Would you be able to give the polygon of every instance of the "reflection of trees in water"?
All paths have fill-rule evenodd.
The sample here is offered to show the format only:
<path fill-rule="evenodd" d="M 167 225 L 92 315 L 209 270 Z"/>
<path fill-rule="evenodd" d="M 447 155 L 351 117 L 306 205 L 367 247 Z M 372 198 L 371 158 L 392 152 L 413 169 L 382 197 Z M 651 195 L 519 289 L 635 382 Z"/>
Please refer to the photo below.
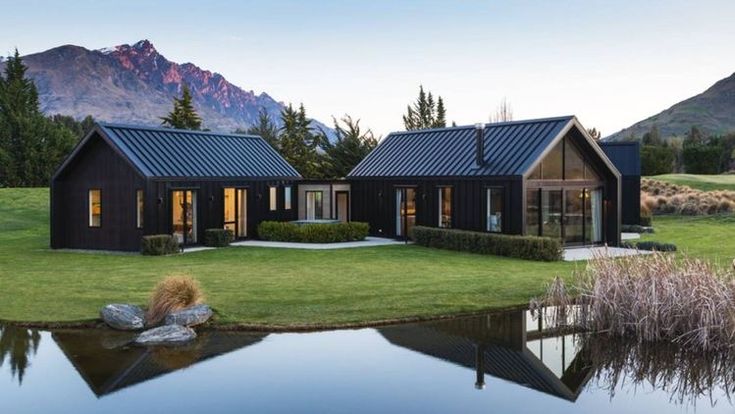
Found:
<path fill-rule="evenodd" d="M 632 385 L 634 389 L 648 384 L 669 394 L 671 403 L 685 404 L 695 406 L 698 399 L 707 398 L 713 406 L 721 396 L 726 398 L 728 403 L 732 403 L 732 396 L 735 391 L 735 352 L 704 353 L 688 351 L 679 346 L 669 343 L 644 343 L 601 335 L 595 335 L 588 338 L 584 348 L 594 369 L 594 376 L 599 387 L 608 391 L 611 398 L 615 396 L 616 391 Z"/>
<path fill-rule="evenodd" d="M 7 359 L 9 364 L 12 377 L 18 376 L 18 381 L 21 385 L 26 370 L 29 365 L 31 354 L 35 355 L 38 349 L 41 337 L 38 331 L 10 325 L 0 325 L 0 367 L 2 367 Z"/>

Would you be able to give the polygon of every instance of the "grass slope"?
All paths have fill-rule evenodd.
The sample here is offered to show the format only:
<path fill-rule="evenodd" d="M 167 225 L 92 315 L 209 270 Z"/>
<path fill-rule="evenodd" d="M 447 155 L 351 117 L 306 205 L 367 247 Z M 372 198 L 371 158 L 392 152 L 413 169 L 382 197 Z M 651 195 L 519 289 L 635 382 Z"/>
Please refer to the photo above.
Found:
<path fill-rule="evenodd" d="M 716 215 L 714 216 L 655 216 L 652 222 L 656 233 L 643 235 L 642 240 L 656 240 L 676 244 L 680 252 L 692 256 L 710 260 L 729 267 L 735 255 L 735 215 Z"/>
<path fill-rule="evenodd" d="M 723 175 L 706 175 L 684 174 L 665 174 L 663 175 L 651 176 L 649 178 L 680 185 L 685 185 L 697 189 L 705 191 L 722 190 L 735 190 L 735 174 Z"/>
<path fill-rule="evenodd" d="M 410 317 L 422 317 L 524 304 L 532 297 L 541 293 L 549 280 L 557 275 L 569 276 L 575 265 L 567 263 L 544 263 L 443 251 L 414 246 L 391 246 L 325 251 L 294 250 L 234 247 L 167 257 L 57 251 L 48 250 L 48 189 L 0 189 L 0 319 L 20 321 L 74 321 L 97 318 L 99 307 L 112 302 L 144 303 L 155 283 L 166 274 L 183 273 L 192 275 L 200 281 L 210 303 L 219 314 L 219 322 L 233 323 L 293 325 L 340 324 Z"/>

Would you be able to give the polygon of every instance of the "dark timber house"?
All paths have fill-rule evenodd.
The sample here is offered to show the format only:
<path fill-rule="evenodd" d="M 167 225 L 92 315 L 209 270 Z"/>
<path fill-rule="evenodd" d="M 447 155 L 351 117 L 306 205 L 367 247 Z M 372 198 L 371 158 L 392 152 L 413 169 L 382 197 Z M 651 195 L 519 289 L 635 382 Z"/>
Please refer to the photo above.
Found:
<path fill-rule="evenodd" d="M 626 142 L 608 142 L 604 141 L 599 143 L 605 153 L 621 174 L 622 186 L 621 198 L 622 211 L 621 215 L 622 223 L 627 224 L 640 224 L 640 199 L 641 177 L 640 145 L 638 141 Z"/>
<path fill-rule="evenodd" d="M 372 234 L 390 237 L 406 237 L 414 225 L 441 227 L 510 234 L 538 235 L 562 238 L 565 245 L 620 244 L 620 205 L 621 177 L 619 172 L 574 116 L 392 133 L 385 138 L 347 177 L 351 185 L 352 220 L 369 222 Z"/>
<path fill-rule="evenodd" d="M 302 177 L 261 137 L 109 124 L 98 124 L 79 144 L 54 174 L 51 185 L 51 248 L 62 248 L 121 250 L 139 250 L 142 235 L 174 234 L 182 244 L 196 244 L 202 242 L 205 228 L 230 228 L 238 239 L 253 235 L 257 226 L 263 220 L 295 220 L 297 216 L 294 183 Z"/>

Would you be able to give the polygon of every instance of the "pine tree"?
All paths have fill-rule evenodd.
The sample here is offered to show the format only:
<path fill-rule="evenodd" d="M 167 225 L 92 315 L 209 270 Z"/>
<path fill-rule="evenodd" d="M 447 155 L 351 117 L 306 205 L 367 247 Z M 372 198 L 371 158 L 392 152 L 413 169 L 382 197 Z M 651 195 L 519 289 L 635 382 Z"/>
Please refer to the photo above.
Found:
<path fill-rule="evenodd" d="M 246 131 L 247 134 L 256 135 L 261 137 L 275 149 L 278 150 L 280 146 L 278 132 L 278 128 L 265 108 L 260 108 L 258 115 L 258 119 L 257 123 Z"/>
<path fill-rule="evenodd" d="M 173 99 L 173 110 L 166 116 L 160 118 L 164 126 L 178 129 L 201 130 L 202 122 L 201 118 L 196 111 L 193 105 L 190 91 L 188 86 L 184 85 L 182 91 L 182 97 Z"/>
<path fill-rule="evenodd" d="M 587 131 L 590 136 L 593 140 L 598 141 L 601 139 L 601 132 L 595 128 L 594 127 L 592 128 L 588 128 Z"/>
<path fill-rule="evenodd" d="M 336 141 L 332 143 L 325 139 L 320 145 L 327 157 L 327 159 L 323 164 L 324 171 L 320 174 L 326 178 L 343 178 L 373 149 L 377 146 L 378 141 L 370 129 L 363 131 L 359 125 L 360 119 L 354 121 L 349 115 L 345 115 L 341 120 L 344 125 L 343 127 L 336 118 L 333 118 Z"/>
<path fill-rule="evenodd" d="M 432 92 L 425 93 L 422 85 L 420 85 L 419 95 L 415 102 L 407 106 L 407 111 L 403 118 L 404 125 L 407 130 L 414 130 L 443 127 L 446 127 L 446 111 L 443 100 L 440 95 L 435 103 Z"/>
<path fill-rule="evenodd" d="M 303 176 L 307 178 L 321 178 L 321 158 L 316 149 L 321 139 L 313 131 L 311 127 L 311 121 L 307 117 L 302 103 L 297 111 L 291 104 L 281 110 L 281 121 L 282 125 L 280 129 L 279 142 L 279 149 L 282 156 Z"/>

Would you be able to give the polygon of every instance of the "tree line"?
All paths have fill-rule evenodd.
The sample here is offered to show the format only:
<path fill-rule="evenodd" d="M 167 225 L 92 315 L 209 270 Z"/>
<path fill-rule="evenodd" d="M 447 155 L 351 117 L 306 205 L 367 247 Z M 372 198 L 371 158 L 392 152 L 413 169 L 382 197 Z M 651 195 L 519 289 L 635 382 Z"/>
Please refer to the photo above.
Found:
<path fill-rule="evenodd" d="M 674 173 L 707 174 L 719 174 L 735 169 L 735 133 L 720 135 L 706 135 L 694 125 L 683 137 L 671 137 L 665 140 L 661 135 L 658 129 L 655 125 L 641 137 L 641 175 L 656 175 Z M 630 135 L 626 140 L 638 140 L 635 136 Z"/>

